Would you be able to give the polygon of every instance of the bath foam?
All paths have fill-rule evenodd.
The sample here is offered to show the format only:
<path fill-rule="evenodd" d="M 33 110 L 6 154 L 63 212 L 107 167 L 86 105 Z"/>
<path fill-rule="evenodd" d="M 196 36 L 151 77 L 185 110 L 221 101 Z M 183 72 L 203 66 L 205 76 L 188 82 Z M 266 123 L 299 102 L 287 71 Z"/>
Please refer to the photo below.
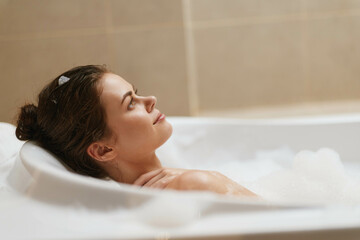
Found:
<path fill-rule="evenodd" d="M 287 146 L 283 146 L 275 149 L 269 149 L 257 150 L 253 158 L 245 159 L 234 151 L 218 148 L 210 149 L 206 152 L 201 152 L 196 148 L 189 150 L 185 147 L 170 140 L 166 147 L 173 149 L 165 154 L 160 150 L 160 158 L 164 166 L 169 167 L 175 167 L 191 169 L 211 170 L 218 171 L 231 179 L 248 188 L 262 197 L 267 200 L 275 202 L 318 203 L 322 204 L 333 203 L 360 204 L 360 168 L 359 164 L 352 166 L 348 163 L 344 165 L 339 155 L 335 150 L 328 148 L 322 148 L 316 151 L 304 150 L 297 153 Z"/>
<path fill-rule="evenodd" d="M 356 204 L 360 203 L 360 179 L 348 174 L 342 162 L 338 153 L 332 149 L 326 148 L 322 148 L 315 152 L 307 150 L 299 151 L 293 158 L 291 167 L 275 171 L 266 176 L 260 178 L 248 185 L 249 188 L 266 199 L 271 201 L 292 202 L 321 203 L 339 203 Z"/>

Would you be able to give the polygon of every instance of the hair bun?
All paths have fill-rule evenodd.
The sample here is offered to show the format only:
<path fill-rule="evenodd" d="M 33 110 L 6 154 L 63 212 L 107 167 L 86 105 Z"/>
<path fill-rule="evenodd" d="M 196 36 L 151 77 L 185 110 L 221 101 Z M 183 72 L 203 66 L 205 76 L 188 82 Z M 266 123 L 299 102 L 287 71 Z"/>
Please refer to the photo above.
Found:
<path fill-rule="evenodd" d="M 38 132 L 37 113 L 37 107 L 33 104 L 27 104 L 22 107 L 18 118 L 16 132 L 16 137 L 20 140 L 36 140 L 36 136 Z"/>

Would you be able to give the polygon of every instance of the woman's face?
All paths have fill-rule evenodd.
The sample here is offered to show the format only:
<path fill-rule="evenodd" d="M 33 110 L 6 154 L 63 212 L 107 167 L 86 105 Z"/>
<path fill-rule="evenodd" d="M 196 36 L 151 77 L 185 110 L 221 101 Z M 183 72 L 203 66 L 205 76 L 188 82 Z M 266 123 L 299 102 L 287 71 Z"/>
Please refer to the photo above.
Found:
<path fill-rule="evenodd" d="M 152 153 L 170 137 L 172 132 L 172 126 L 166 121 L 165 117 L 156 107 L 156 99 L 153 95 L 145 97 L 136 95 L 132 85 L 119 76 L 111 73 L 106 73 L 101 81 L 102 92 L 100 96 L 101 103 L 105 109 L 107 126 L 111 132 L 110 143 L 116 150 L 120 156 L 132 159 L 140 158 Z"/>

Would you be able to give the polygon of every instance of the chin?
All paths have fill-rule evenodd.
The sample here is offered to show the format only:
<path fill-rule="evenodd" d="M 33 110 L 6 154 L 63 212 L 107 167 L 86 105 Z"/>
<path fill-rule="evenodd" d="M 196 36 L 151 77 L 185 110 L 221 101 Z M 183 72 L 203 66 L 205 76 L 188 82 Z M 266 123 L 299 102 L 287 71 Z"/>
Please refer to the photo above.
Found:
<path fill-rule="evenodd" d="M 166 140 L 170 138 L 171 134 L 172 136 L 173 129 L 172 125 L 168 122 L 166 120 L 167 125 L 168 123 L 169 131 L 168 129 L 169 133 L 168 131 L 168 136 Z"/>
<path fill-rule="evenodd" d="M 164 124 L 165 125 L 163 131 L 162 137 L 162 141 L 160 145 L 159 146 L 163 145 L 171 136 L 173 131 L 172 125 L 169 122 L 165 121 Z"/>

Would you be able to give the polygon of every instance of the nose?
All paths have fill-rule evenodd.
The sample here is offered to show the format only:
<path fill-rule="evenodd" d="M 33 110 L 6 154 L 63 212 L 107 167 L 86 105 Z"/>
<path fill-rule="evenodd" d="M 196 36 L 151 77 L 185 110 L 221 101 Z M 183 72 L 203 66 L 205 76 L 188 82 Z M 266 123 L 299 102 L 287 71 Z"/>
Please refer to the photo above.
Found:
<path fill-rule="evenodd" d="M 146 96 L 148 97 L 144 97 L 144 101 L 145 107 L 148 113 L 149 111 L 149 113 L 152 112 L 155 107 L 157 100 L 158 99 L 154 96 Z"/>

